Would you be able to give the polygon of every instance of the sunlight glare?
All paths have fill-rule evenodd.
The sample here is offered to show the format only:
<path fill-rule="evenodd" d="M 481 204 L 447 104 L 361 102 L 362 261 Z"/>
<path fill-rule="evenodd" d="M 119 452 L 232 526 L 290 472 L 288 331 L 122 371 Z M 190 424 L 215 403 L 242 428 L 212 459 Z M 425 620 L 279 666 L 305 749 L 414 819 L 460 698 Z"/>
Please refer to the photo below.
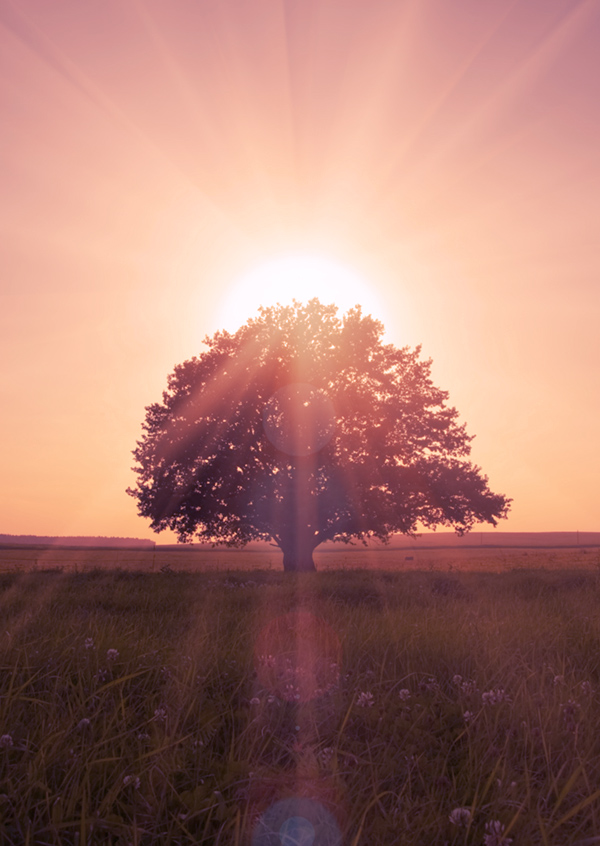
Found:
<path fill-rule="evenodd" d="M 257 316 L 259 306 L 271 306 L 276 304 L 289 305 L 295 299 L 304 303 L 316 296 L 323 304 L 334 304 L 338 307 L 340 316 L 359 303 L 363 312 L 381 320 L 383 311 L 379 298 L 373 289 L 360 275 L 334 260 L 303 254 L 293 254 L 275 258 L 247 272 L 228 290 L 221 305 L 219 315 L 221 327 L 233 332 L 250 318 Z"/>

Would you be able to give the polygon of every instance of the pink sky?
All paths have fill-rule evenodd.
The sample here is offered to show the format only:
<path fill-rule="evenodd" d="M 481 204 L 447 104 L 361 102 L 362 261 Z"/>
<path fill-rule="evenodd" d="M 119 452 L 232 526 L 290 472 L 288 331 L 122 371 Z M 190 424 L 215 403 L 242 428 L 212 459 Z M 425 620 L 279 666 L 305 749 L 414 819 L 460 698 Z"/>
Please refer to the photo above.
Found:
<path fill-rule="evenodd" d="M 131 451 L 140 435 L 145 405 L 158 400 L 174 365 L 202 351 L 202 338 L 218 329 L 233 284 L 249 270 L 287 251 L 324 257 L 354 270 L 377 296 L 389 320 L 389 340 L 400 346 L 422 344 L 436 383 L 447 391 L 475 439 L 472 456 L 489 477 L 491 488 L 515 499 L 504 531 L 600 530 L 600 452 L 596 446 L 600 417 L 600 3 L 596 0 L 203 0 L 0 0 L 0 210 L 2 273 L 0 280 L 0 533 L 154 537 L 124 489 L 134 482 Z"/>

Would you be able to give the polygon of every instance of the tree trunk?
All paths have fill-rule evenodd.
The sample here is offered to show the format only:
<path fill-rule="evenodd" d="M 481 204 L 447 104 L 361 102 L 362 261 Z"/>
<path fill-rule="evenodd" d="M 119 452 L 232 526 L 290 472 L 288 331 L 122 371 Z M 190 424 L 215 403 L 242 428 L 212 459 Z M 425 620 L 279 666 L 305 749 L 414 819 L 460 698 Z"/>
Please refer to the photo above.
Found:
<path fill-rule="evenodd" d="M 284 489 L 284 496 L 280 504 L 278 525 L 279 545 L 283 552 L 283 564 L 285 572 L 314 572 L 316 568 L 313 559 L 313 551 L 319 543 L 316 539 L 317 511 L 317 501 L 313 490 L 314 484 L 310 481 L 316 470 L 316 456 L 305 456 L 296 460 L 292 469 L 288 484 Z"/>
<path fill-rule="evenodd" d="M 283 549 L 283 563 L 284 571 L 291 572 L 304 572 L 317 571 L 313 559 L 313 549 L 300 549 L 296 547 Z"/>
<path fill-rule="evenodd" d="M 284 571 L 291 572 L 309 572 L 317 570 L 313 560 L 313 552 L 318 544 L 312 536 L 304 530 L 300 533 L 290 532 L 280 545 L 283 552 L 283 561 Z"/>

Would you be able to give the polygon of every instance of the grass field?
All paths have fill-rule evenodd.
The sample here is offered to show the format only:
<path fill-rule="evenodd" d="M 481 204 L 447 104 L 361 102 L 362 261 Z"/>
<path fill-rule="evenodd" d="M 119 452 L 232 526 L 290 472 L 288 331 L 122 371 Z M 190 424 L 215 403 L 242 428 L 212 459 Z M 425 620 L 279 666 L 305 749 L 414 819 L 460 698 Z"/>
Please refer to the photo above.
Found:
<path fill-rule="evenodd" d="M 366 549 L 360 545 L 347 547 L 339 545 L 331 550 L 317 549 L 314 556 L 317 571 L 335 571 L 347 569 L 405 571 L 413 570 L 506 572 L 516 568 L 568 569 L 572 567 L 591 570 L 600 568 L 600 547 L 546 548 L 499 547 L 399 549 Z M 56 568 L 61 568 L 67 572 L 84 572 L 93 568 L 132 570 L 155 572 L 166 566 L 178 572 L 188 572 L 264 570 L 282 571 L 282 554 L 276 549 L 269 551 L 230 550 L 225 548 L 199 550 L 183 546 L 179 549 L 166 548 L 146 549 L 77 548 L 59 547 L 38 548 L 25 547 L 0 547 L 0 572 L 23 572 Z"/>
<path fill-rule="evenodd" d="M 592 552 L 593 568 L 515 569 L 511 572 L 349 571 L 292 576 L 265 570 L 171 574 L 98 569 L 75 573 L 54 571 L 0 574 L 0 843 L 5 844 L 248 844 L 252 846 L 353 846 L 473 844 L 589 845 L 600 842 L 600 615 L 600 579 Z"/>

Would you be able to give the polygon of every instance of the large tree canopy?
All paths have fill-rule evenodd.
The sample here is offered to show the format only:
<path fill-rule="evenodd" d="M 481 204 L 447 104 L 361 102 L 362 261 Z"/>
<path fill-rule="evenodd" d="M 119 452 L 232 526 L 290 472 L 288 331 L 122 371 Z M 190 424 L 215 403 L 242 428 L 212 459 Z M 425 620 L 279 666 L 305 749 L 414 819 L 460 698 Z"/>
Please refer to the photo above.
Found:
<path fill-rule="evenodd" d="M 150 519 L 153 530 L 173 529 L 181 542 L 195 539 L 239 547 L 253 540 L 272 540 L 283 550 L 285 570 L 314 570 L 312 552 L 321 542 L 376 538 L 387 540 L 394 533 L 412 534 L 420 527 L 450 526 L 462 534 L 479 521 L 494 524 L 507 515 L 510 500 L 489 490 L 487 478 L 468 460 L 471 439 L 458 419 L 458 412 L 445 404 L 449 394 L 433 386 L 430 377 L 431 361 L 420 360 L 420 346 L 413 350 L 382 343 L 383 325 L 356 307 L 339 319 L 336 308 L 313 299 L 308 303 L 264 308 L 234 334 L 222 331 L 205 340 L 206 352 L 175 367 L 161 402 L 147 406 L 143 436 L 134 452 L 138 485 L 127 492 L 137 499 L 139 514 Z"/>

